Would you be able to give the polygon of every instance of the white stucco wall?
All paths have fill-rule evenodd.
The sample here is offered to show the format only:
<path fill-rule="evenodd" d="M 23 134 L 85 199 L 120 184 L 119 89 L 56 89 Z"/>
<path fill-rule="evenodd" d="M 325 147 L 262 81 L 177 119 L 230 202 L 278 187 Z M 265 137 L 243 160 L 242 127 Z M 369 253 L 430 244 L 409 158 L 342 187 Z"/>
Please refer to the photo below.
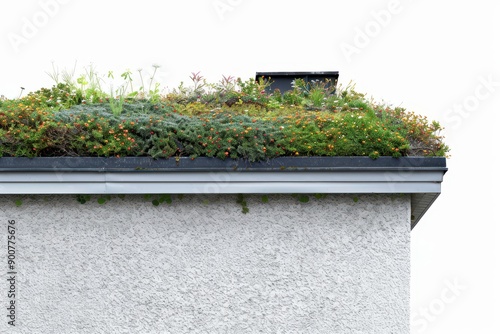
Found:
<path fill-rule="evenodd" d="M 259 196 L 246 196 L 250 213 L 243 215 L 234 195 L 173 197 L 173 204 L 155 207 L 141 196 L 113 197 L 110 202 L 100 205 L 94 200 L 82 206 L 73 196 L 26 196 L 19 208 L 13 203 L 17 196 L 0 196 L 1 273 L 0 296 L 0 333 L 236 333 L 409 333 L 410 235 L 410 196 L 362 195 L 356 203 L 351 195 L 334 195 L 301 203 L 290 195 L 271 195 L 268 203 L 262 203 Z M 9 220 L 16 220 L 16 327 L 8 325 L 7 225 Z"/>

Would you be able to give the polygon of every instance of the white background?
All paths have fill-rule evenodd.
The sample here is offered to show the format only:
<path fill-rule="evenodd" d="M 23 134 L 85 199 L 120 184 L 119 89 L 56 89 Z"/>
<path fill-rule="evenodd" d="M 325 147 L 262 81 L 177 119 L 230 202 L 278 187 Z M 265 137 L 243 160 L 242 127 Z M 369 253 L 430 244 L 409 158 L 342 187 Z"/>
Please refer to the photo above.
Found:
<path fill-rule="evenodd" d="M 353 1 L 301 0 L 217 0 L 163 1 L 32 0 L 28 1 L 2 1 L 0 5 L 0 94 L 13 99 L 19 95 L 21 86 L 30 91 L 54 84 L 45 72 L 50 71 L 52 62 L 61 69 L 70 69 L 77 61 L 77 73 L 82 73 L 84 67 L 92 63 L 103 76 L 112 69 L 118 77 L 125 69 L 150 71 L 152 63 L 161 65 L 156 77 L 164 87 L 174 88 L 182 81 L 188 82 L 191 72 L 200 72 L 211 81 L 218 81 L 224 74 L 248 79 L 257 71 L 340 71 L 340 83 L 344 85 L 353 80 L 359 90 L 379 100 L 402 106 L 440 122 L 445 128 L 446 142 L 452 149 L 441 195 L 412 232 L 412 276 L 411 287 L 412 333 L 500 333 L 500 324 L 494 318 L 500 316 L 499 261 L 499 215 L 496 211 L 498 178 L 497 168 L 500 92 L 500 3 L 495 1 L 365 0 Z"/>

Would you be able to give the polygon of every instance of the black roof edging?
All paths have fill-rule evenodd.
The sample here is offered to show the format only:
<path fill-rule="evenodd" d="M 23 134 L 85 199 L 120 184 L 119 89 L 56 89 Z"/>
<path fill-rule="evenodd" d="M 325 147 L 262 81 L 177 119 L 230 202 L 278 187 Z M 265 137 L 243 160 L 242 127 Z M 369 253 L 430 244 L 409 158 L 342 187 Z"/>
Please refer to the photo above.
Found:
<path fill-rule="evenodd" d="M 373 171 L 393 170 L 408 171 L 433 170 L 447 172 L 445 157 L 381 157 L 374 159 L 364 156 L 357 157 L 352 156 L 348 157 L 279 157 L 263 161 L 251 162 L 245 159 L 230 159 L 222 160 L 217 158 L 201 157 L 193 159 L 186 157 L 163 159 L 155 159 L 148 157 L 39 157 L 32 158 L 22 157 L 0 157 L 0 171 L 19 172 L 51 171 L 80 172 L 84 171 L 93 172 L 126 172 L 139 171 L 186 172 L 193 171 L 200 172 L 235 171 L 239 172 L 250 171 L 280 172 L 293 171 L 362 171 L 366 170 Z"/>

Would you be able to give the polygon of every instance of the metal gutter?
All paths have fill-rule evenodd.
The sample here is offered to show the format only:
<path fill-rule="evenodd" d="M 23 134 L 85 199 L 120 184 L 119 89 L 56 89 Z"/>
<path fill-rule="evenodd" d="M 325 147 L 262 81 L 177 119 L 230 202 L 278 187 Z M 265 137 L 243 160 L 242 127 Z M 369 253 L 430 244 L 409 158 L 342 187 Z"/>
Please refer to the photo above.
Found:
<path fill-rule="evenodd" d="M 375 193 L 398 194 L 412 194 L 412 228 L 418 221 L 440 193 L 443 176 L 447 170 L 445 158 L 413 157 L 398 158 L 382 157 L 375 160 L 365 157 L 287 157 L 252 163 L 245 160 L 221 160 L 214 158 L 186 158 L 156 159 L 137 157 L 115 158 L 58 157 L 22 158 L 1 157 L 0 162 L 0 194 L 146 194 L 163 193 L 202 194 L 215 193 L 220 194 L 249 193 L 345 193 L 360 194 Z"/>

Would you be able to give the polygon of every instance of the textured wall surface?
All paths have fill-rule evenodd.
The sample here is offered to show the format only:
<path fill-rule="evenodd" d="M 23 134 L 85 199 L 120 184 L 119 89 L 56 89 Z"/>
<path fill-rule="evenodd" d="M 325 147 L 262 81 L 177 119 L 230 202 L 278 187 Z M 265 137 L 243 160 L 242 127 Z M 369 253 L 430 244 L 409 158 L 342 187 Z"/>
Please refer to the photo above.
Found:
<path fill-rule="evenodd" d="M 129 195 L 123 199 L 115 197 L 101 206 L 94 200 L 82 205 L 72 196 L 24 196 L 22 206 L 15 206 L 13 196 L 0 196 L 1 259 L 0 286 L 0 333 L 231 333 L 409 333 L 410 237 L 410 201 L 408 196 L 364 195 L 354 202 L 353 196 L 333 195 L 303 203 L 289 195 L 271 195 L 268 203 L 263 203 L 260 196 L 246 196 L 250 213 L 243 215 L 234 195 L 173 197 L 173 203 L 156 207 L 142 197 Z M 16 327 L 8 326 L 7 220 L 16 221 Z"/>

